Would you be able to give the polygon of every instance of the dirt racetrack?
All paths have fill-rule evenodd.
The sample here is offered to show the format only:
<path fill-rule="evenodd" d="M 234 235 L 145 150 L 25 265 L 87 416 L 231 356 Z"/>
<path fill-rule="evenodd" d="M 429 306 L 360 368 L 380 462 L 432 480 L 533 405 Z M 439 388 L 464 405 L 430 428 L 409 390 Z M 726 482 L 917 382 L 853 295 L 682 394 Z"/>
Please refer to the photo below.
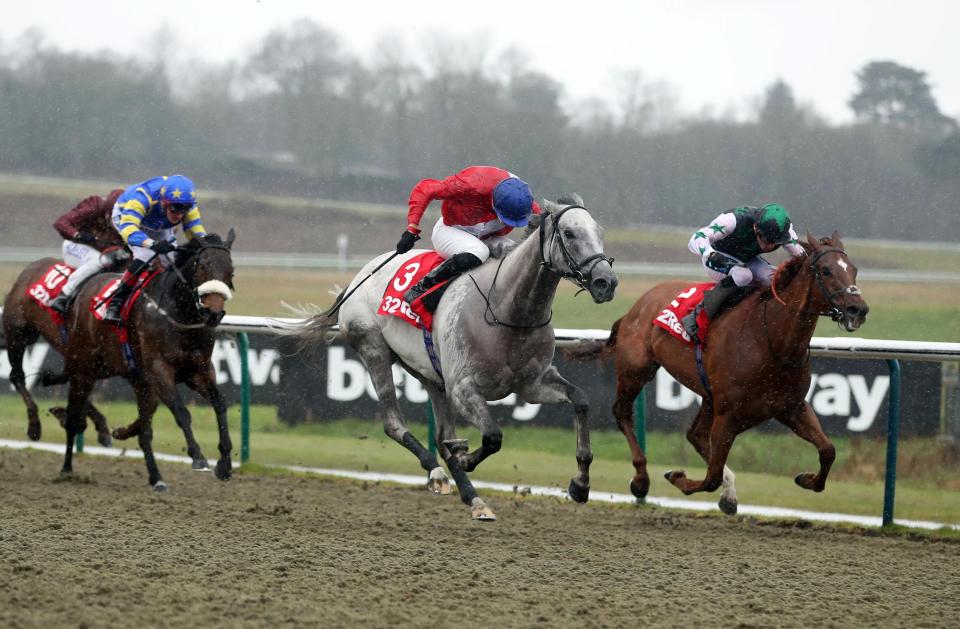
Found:
<path fill-rule="evenodd" d="M 960 542 L 925 538 L 893 537 L 801 524 L 761 523 L 751 519 L 679 514 L 656 509 L 562 502 L 503 495 L 487 496 L 501 519 L 495 523 L 472 523 L 457 498 L 432 496 L 422 489 L 371 485 L 312 477 L 242 474 L 225 484 L 179 465 L 160 462 L 171 491 L 159 496 L 148 489 L 141 461 L 83 457 L 75 463 L 77 478 L 64 482 L 57 478 L 61 458 L 50 454 L 0 449 L 0 627 L 232 626 L 578 626 L 777 626 L 900 626 L 923 627 L 958 626 L 960 614 Z"/>

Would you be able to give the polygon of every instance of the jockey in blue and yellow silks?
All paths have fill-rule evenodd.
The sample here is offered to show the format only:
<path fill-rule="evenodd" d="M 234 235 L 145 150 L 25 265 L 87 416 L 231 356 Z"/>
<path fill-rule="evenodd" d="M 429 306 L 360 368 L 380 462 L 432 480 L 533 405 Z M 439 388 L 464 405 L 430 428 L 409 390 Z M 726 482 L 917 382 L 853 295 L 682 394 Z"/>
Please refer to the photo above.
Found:
<path fill-rule="evenodd" d="M 125 301 L 132 291 L 136 279 L 152 258 L 159 257 L 164 265 L 173 262 L 172 254 L 176 249 L 175 227 L 179 224 L 190 239 L 207 235 L 202 223 L 193 182 L 180 174 L 154 178 L 127 188 L 115 203 L 111 217 L 114 226 L 131 250 L 133 258 L 109 304 L 104 320 L 118 322 Z"/>

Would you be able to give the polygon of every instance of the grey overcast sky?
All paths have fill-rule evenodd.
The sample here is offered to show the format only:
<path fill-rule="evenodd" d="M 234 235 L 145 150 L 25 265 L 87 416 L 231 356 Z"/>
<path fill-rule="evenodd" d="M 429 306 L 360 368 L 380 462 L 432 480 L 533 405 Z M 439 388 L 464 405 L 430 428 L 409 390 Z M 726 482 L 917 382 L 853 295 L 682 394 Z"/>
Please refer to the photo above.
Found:
<path fill-rule="evenodd" d="M 0 52 L 8 52 L 22 32 L 34 26 L 45 34 L 47 42 L 68 51 L 114 50 L 131 54 L 145 54 L 153 33 L 166 24 L 177 33 L 182 55 L 219 63 L 246 55 L 267 32 L 306 16 L 339 34 L 347 51 L 367 59 L 378 39 L 386 33 L 402 36 L 411 51 L 423 50 L 420 42 L 441 33 L 454 38 L 485 41 L 496 53 L 513 46 L 527 53 L 530 66 L 560 80 L 570 98 L 612 97 L 617 70 L 639 69 L 646 80 L 670 83 L 683 111 L 747 112 L 767 85 L 780 77 L 790 84 L 799 102 L 811 104 L 832 123 L 851 120 L 846 102 L 856 87 L 854 72 L 871 60 L 890 60 L 927 72 L 935 97 L 946 115 L 960 116 L 960 1 L 952 0 L 659 0 L 489 0 L 466 3 L 449 0 L 343 0 L 336 2 L 301 0 L 165 0 L 157 2 L 132 0 L 0 0 Z"/>

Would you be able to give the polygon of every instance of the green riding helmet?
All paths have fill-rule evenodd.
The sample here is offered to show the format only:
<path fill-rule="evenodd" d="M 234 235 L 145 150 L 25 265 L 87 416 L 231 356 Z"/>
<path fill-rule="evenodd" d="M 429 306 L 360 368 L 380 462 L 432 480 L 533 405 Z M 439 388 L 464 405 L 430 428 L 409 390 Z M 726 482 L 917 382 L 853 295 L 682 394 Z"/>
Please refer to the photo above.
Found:
<path fill-rule="evenodd" d="M 757 227 L 759 233 L 764 240 L 770 243 L 781 245 L 786 244 L 790 239 L 790 234 L 791 220 L 787 211 L 783 206 L 776 204 L 767 204 L 761 208 L 758 214 Z"/>

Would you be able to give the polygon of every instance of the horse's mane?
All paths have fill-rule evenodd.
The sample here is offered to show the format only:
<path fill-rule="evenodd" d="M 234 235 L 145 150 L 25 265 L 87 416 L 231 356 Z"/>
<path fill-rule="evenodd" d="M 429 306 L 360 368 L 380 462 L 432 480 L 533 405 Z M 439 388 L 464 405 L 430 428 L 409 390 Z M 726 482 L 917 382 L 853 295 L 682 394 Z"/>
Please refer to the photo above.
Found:
<path fill-rule="evenodd" d="M 813 251 L 813 247 L 807 243 L 801 241 L 797 243 L 806 251 L 806 255 L 791 258 L 783 262 L 777 269 L 774 275 L 775 287 L 777 291 L 782 291 L 795 279 Z M 773 292 L 774 284 L 772 281 L 771 285 L 760 290 L 756 293 L 761 301 L 773 298 Z M 820 246 L 837 246 L 831 238 L 827 237 L 823 237 L 819 239 Z"/>
<path fill-rule="evenodd" d="M 177 248 L 186 255 L 178 255 L 176 259 L 176 266 L 181 267 L 203 248 L 211 245 L 227 247 L 227 243 L 217 233 L 209 233 L 204 236 L 190 239 L 187 243 Z"/>

